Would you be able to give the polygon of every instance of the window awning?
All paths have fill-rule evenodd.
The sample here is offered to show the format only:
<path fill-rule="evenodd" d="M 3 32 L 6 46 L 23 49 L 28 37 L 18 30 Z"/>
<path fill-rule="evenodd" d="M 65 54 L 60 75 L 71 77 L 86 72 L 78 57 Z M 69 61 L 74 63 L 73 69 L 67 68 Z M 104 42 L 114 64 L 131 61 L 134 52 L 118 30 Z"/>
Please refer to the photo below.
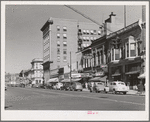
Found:
<path fill-rule="evenodd" d="M 96 77 L 89 80 L 91 83 L 91 81 L 96 82 L 105 82 L 107 77 L 108 76 L 103 76 L 105 77 Z"/>
<path fill-rule="evenodd" d="M 139 73 L 141 71 L 139 70 L 137 71 L 133 71 L 125 73 L 126 75 L 135 74 Z"/>
<path fill-rule="evenodd" d="M 53 79 L 50 79 L 46 82 L 58 82 L 58 78 L 51 78 Z"/>
<path fill-rule="evenodd" d="M 145 79 L 145 73 L 141 74 L 137 77 L 140 79 Z"/>
<path fill-rule="evenodd" d="M 112 74 L 113 78 L 115 76 L 120 76 L 122 74 L 119 73 L 117 74 Z"/>
<path fill-rule="evenodd" d="M 72 82 L 77 82 L 81 80 L 81 78 L 77 78 L 75 79 L 71 79 Z"/>
<path fill-rule="evenodd" d="M 70 82 L 70 79 L 65 79 L 60 82 Z"/>

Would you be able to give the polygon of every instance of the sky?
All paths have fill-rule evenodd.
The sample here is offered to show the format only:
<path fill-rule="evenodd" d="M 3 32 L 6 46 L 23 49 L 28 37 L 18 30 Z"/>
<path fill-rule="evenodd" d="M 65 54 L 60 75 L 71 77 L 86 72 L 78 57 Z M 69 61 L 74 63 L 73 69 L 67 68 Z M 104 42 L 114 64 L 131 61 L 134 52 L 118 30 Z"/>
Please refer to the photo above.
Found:
<path fill-rule="evenodd" d="M 58 5 L 55 4 L 51 5 L 34 5 L 36 4 L 31 5 L 19 4 L 21 5 L 15 4 L 17 5 L 6 5 L 5 12 L 5 72 L 10 73 L 20 73 L 22 69 L 23 70 L 26 70 L 31 68 L 31 61 L 35 58 L 43 58 L 42 36 L 42 32 L 40 30 L 47 20 L 51 17 L 58 18 L 71 19 L 75 19 L 80 21 L 81 22 L 92 22 L 79 14 L 68 8 L 63 5 L 64 4 Z M 87 16 L 100 23 L 101 24 L 108 18 L 111 12 L 115 12 L 116 16 L 120 22 L 123 22 L 124 12 L 124 6 L 122 5 L 108 5 L 107 3 L 104 5 L 73 5 L 75 4 L 69 5 L 81 12 Z M 126 8 L 126 25 L 129 25 L 139 20 L 142 16 L 142 6 L 140 5 L 127 5 Z"/>

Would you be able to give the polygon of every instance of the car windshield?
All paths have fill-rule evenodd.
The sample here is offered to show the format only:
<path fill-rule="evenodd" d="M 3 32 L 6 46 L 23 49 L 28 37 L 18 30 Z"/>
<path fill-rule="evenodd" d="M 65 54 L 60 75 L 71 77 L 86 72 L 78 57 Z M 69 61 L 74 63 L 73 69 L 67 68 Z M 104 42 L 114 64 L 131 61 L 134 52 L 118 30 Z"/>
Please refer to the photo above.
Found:
<path fill-rule="evenodd" d="M 103 83 L 96 83 L 96 85 L 103 85 Z"/>
<path fill-rule="evenodd" d="M 117 83 L 120 85 L 124 85 L 126 84 L 119 82 L 121 83 Z"/>

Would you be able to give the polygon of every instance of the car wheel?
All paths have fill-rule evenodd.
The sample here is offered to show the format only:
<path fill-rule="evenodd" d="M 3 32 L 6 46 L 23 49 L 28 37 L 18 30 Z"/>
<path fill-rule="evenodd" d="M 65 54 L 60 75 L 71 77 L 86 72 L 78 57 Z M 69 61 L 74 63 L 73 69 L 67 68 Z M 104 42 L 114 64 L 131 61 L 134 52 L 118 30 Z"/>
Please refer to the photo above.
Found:
<path fill-rule="evenodd" d="M 113 90 L 113 94 L 116 94 L 116 92 L 114 88 Z"/>
<path fill-rule="evenodd" d="M 107 93 L 106 89 L 104 89 L 104 92 Z"/>
<path fill-rule="evenodd" d="M 126 93 L 127 92 L 123 92 L 124 96 Z"/>
<path fill-rule="evenodd" d="M 81 89 L 80 91 L 82 91 Z"/>

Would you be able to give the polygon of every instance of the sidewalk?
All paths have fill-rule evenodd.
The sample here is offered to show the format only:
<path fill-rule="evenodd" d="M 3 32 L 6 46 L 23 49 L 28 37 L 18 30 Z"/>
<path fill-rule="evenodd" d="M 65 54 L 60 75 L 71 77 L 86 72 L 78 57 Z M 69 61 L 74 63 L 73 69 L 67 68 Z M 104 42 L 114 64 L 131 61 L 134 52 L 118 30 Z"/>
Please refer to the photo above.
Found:
<path fill-rule="evenodd" d="M 139 95 L 138 92 L 139 91 L 133 90 L 128 90 L 127 95 Z M 83 89 L 83 91 L 85 91 L 89 92 L 91 91 L 87 89 Z M 143 92 L 142 95 L 139 96 L 145 96 L 145 92 Z"/>
<path fill-rule="evenodd" d="M 128 90 L 127 94 L 132 95 L 139 95 L 138 91 L 134 90 Z M 145 96 L 145 91 L 140 95 L 141 96 Z"/>

